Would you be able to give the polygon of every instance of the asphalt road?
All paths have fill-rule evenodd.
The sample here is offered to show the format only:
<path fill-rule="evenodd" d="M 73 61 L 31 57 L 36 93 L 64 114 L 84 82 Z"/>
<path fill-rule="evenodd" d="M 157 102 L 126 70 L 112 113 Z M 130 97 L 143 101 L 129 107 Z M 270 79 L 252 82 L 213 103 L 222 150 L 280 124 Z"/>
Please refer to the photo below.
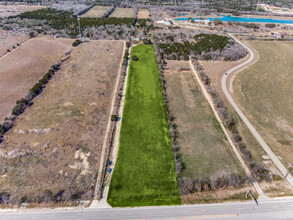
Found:
<path fill-rule="evenodd" d="M 275 201 L 269 201 L 263 202 L 257 205 L 253 202 L 243 202 L 231 203 L 213 204 L 193 205 L 152 207 L 130 208 L 95 209 L 73 210 L 60 210 L 34 211 L 14 212 L 6 213 L 0 212 L 0 219 L 11 220 L 34 220 L 38 219 L 45 220 L 60 219 L 64 220 L 87 219 L 134 219 L 201 219 L 257 219 L 261 220 L 276 219 L 293 219 L 293 200 L 277 200 Z"/>
<path fill-rule="evenodd" d="M 264 150 L 268 155 L 273 162 L 285 177 L 286 173 L 287 174 L 287 169 L 262 138 L 260 135 L 253 126 L 239 107 L 235 102 L 229 92 L 227 88 L 227 79 L 230 74 L 244 68 L 244 67 L 249 65 L 253 60 L 255 55 L 254 54 L 252 50 L 240 41 L 233 36 L 229 34 L 233 39 L 238 42 L 249 51 L 250 55 L 249 59 L 242 63 L 234 67 L 227 71 L 227 75 L 225 74 L 224 74 L 221 82 L 221 86 L 224 93 L 230 103 L 240 117 L 244 122 L 251 132 L 253 134 Z M 293 178 L 291 174 L 287 175 L 287 180 L 293 188 Z"/>

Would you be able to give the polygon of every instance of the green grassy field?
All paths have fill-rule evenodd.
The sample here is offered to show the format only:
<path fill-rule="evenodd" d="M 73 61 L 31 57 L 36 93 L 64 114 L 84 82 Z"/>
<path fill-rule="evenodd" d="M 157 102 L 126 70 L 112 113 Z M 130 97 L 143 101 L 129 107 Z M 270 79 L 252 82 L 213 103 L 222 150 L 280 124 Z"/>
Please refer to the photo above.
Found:
<path fill-rule="evenodd" d="M 293 101 L 292 97 L 293 91 L 293 77 L 292 73 L 293 65 L 293 42 L 280 42 L 272 41 L 268 42 L 262 41 L 253 41 L 248 43 L 255 48 L 259 52 L 260 58 L 258 62 L 252 66 L 238 74 L 234 81 L 233 85 L 235 93 L 235 97 L 254 126 L 274 152 L 280 157 L 282 162 L 287 166 L 288 163 L 293 164 L 293 153 L 292 149 L 293 137 Z"/>
<path fill-rule="evenodd" d="M 135 55 L 140 59 L 137 61 L 131 61 L 127 85 L 126 97 L 121 130 L 118 156 L 110 185 L 110 189 L 108 197 L 108 202 L 112 207 L 166 205 L 173 205 L 181 203 L 177 183 L 177 179 L 168 122 L 166 112 L 159 73 L 157 66 L 154 50 L 152 46 L 141 44 L 132 48 L 131 56 Z"/>

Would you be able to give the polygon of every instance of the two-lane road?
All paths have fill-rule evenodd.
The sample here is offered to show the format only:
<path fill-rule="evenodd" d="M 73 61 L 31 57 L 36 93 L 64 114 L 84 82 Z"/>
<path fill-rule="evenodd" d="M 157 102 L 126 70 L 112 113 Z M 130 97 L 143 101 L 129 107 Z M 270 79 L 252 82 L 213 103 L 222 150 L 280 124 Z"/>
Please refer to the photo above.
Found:
<path fill-rule="evenodd" d="M 262 219 L 266 220 L 271 219 L 293 219 L 293 200 L 277 200 L 275 201 L 270 201 L 262 202 L 257 206 L 253 201 L 247 202 L 228 203 L 216 204 L 190 205 L 176 206 L 149 207 L 131 208 L 94 209 L 74 210 L 67 211 L 65 210 L 56 211 L 58 210 L 34 211 L 29 211 L 9 213 L 0 213 L 0 219 L 11 220 L 45 220 L 60 219 L 64 220 L 87 219 L 134 219 L 238 219 Z"/>

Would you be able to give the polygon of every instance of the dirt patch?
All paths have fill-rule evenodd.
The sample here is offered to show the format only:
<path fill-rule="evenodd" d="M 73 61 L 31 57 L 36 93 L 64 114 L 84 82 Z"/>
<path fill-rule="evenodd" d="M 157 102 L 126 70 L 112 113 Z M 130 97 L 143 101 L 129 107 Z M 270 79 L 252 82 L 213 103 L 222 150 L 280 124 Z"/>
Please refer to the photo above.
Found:
<path fill-rule="evenodd" d="M 150 13 L 148 9 L 139 9 L 138 12 L 137 18 L 140 19 L 146 19 L 150 18 Z"/>
<path fill-rule="evenodd" d="M 44 8 L 46 8 L 46 6 L 34 5 L 4 5 L 0 5 L 0 18 L 11 16 L 14 16 L 21 13 L 28 11 L 32 11 Z"/>
<path fill-rule="evenodd" d="M 123 18 L 134 18 L 135 16 L 135 9 L 133 8 L 115 8 L 114 12 L 110 15 L 110 17 Z"/>
<path fill-rule="evenodd" d="M 59 61 L 66 51 L 70 50 L 73 40 L 69 39 L 35 38 L 26 42 L 20 47 L 6 56 L 0 59 L 0 67 L 1 65 L 0 74 L 0 121 L 2 122 L 11 112 L 17 100 L 26 96 L 30 88 L 32 88 L 34 84 L 39 81 L 52 65 Z"/>
<path fill-rule="evenodd" d="M 98 18 L 103 17 L 106 12 L 112 7 L 109 6 L 95 6 L 92 8 L 87 12 L 80 17 L 89 17 Z"/>
<path fill-rule="evenodd" d="M 14 127 L 4 136 L 4 140 L 1 144 L 1 160 L 0 169 L 5 178 L 0 178 L 1 190 L 10 192 L 10 202 L 18 203 L 24 195 L 27 202 L 63 201 L 82 199 L 91 199 L 93 193 L 107 121 L 115 84 L 120 68 L 124 45 L 122 41 L 93 41 L 79 45 L 72 51 L 70 59 L 63 63 L 60 70 L 51 79 L 42 93 L 34 100 L 34 104 L 30 107 L 17 119 Z"/>

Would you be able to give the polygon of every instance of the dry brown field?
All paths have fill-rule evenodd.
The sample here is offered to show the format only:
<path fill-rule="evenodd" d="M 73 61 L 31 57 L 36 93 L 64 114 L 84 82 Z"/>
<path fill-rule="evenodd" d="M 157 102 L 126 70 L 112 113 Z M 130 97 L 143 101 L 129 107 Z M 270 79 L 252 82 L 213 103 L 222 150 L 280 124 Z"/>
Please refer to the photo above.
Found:
<path fill-rule="evenodd" d="M 103 16 L 105 13 L 106 12 L 112 7 L 109 6 L 95 6 L 92 8 L 87 12 L 80 17 L 89 17 L 98 18 L 103 17 Z"/>
<path fill-rule="evenodd" d="M 33 105 L 17 118 L 15 126 L 4 137 L 0 153 L 1 160 L 0 167 L 1 172 L 0 177 L 1 190 L 10 193 L 10 201 L 17 202 L 25 195 L 27 202 L 49 202 L 57 199 L 62 200 L 91 199 L 95 185 L 101 151 L 114 89 L 120 68 L 124 45 L 123 41 L 92 41 L 80 45 L 73 49 L 69 59 L 63 62 L 60 69 L 49 82 L 44 90 L 34 101 Z"/>
<path fill-rule="evenodd" d="M 47 38 L 35 38 L 26 42 L 15 50 L 6 55 L 0 59 L 0 67 L 1 65 L 0 74 L 0 121 L 2 122 L 11 112 L 17 100 L 25 97 L 29 90 L 37 82 L 41 79 L 44 74 L 48 71 L 50 67 L 61 59 L 65 52 L 70 50 L 73 40 L 69 39 L 56 39 L 45 37 Z"/>
<path fill-rule="evenodd" d="M 221 79 L 223 74 L 229 69 L 245 61 L 247 57 L 243 59 L 235 62 L 223 61 L 201 61 L 201 63 L 204 68 L 206 73 L 211 79 L 213 85 L 217 90 L 223 99 L 230 112 L 231 112 L 236 123 L 237 128 L 242 136 L 244 142 L 251 153 L 253 158 L 258 162 L 262 162 L 272 175 L 277 175 L 282 176 L 280 172 L 268 157 L 262 148 L 243 122 L 227 101 L 221 89 Z M 289 184 L 283 179 L 279 181 L 274 181 L 269 183 L 263 182 L 259 183 L 261 187 L 267 195 L 272 197 L 276 196 L 287 195 L 292 195 L 293 191 Z M 229 87 L 231 91 L 238 89 L 239 95 L 241 90 L 234 82 L 233 88 Z M 248 85 L 248 83 L 241 82 L 239 77 L 236 75 L 236 80 L 238 77 L 238 85 L 242 85 L 244 89 L 244 85 Z M 244 77 L 248 77 L 246 70 L 242 73 L 238 73 Z M 249 44 L 250 48 L 257 53 L 254 48 L 251 48 L 252 44 Z M 259 67 L 257 68 L 263 69 L 263 67 Z M 250 42 L 246 42 L 247 45 Z M 228 79 L 229 82 L 232 79 Z M 243 96 L 243 93 L 239 96 Z M 285 45 L 282 46 L 286 47 Z M 244 113 L 247 114 L 247 112 Z"/>
<path fill-rule="evenodd" d="M 123 18 L 134 18 L 135 16 L 135 9 L 133 8 L 115 8 L 114 12 L 110 15 L 110 17 Z"/>
<path fill-rule="evenodd" d="M 140 19 L 148 19 L 150 17 L 150 13 L 148 9 L 139 9 L 138 12 L 137 18 Z"/>
<path fill-rule="evenodd" d="M 173 116 L 175 117 L 174 122 L 177 126 L 178 134 L 178 141 L 182 160 L 185 164 L 185 168 L 182 172 L 182 176 L 188 177 L 193 179 L 214 178 L 218 178 L 223 176 L 223 174 L 229 174 L 234 173 L 245 177 L 245 173 L 233 152 L 212 111 L 208 103 L 199 88 L 194 78 L 194 76 L 187 61 L 172 61 L 168 60 L 167 65 L 167 69 L 164 74 L 166 82 L 169 108 Z"/>
<path fill-rule="evenodd" d="M 26 41 L 29 37 L 24 34 L 16 33 L 12 34 L 11 32 L 5 31 L 1 29 L 0 30 L 0 59 L 4 54 L 8 53 L 8 49 L 10 51 L 16 48 L 25 41 Z"/>
<path fill-rule="evenodd" d="M 285 166 L 293 165 L 293 150 L 292 152 L 293 136 L 293 77 L 292 73 L 293 65 L 293 42 L 261 41 L 252 41 L 248 43 L 258 51 L 260 57 L 257 63 L 245 70 L 241 72 L 236 76 L 233 84 L 234 92 L 234 96 L 249 119 L 270 147 L 278 156 Z"/>
<path fill-rule="evenodd" d="M 4 5 L 0 5 L 0 18 L 11 16 L 14 16 L 21 13 L 28 11 L 32 11 L 44 8 L 46 8 L 46 6 L 34 5 Z"/>

